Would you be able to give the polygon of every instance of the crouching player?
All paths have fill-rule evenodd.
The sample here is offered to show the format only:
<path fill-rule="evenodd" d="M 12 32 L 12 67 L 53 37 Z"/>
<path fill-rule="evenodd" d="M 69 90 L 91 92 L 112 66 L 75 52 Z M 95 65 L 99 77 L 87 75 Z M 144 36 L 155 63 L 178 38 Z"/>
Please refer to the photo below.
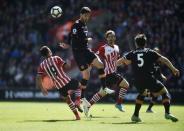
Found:
<path fill-rule="evenodd" d="M 112 87 L 114 85 L 118 86 L 120 88 L 119 91 L 115 106 L 118 110 L 123 111 L 124 111 L 123 107 L 122 106 L 123 99 L 126 93 L 129 86 L 129 84 L 122 76 L 117 73 L 116 74 L 117 66 L 117 61 L 119 58 L 119 49 L 118 45 L 115 44 L 116 39 L 115 32 L 111 30 L 108 30 L 105 34 L 105 38 L 107 42 L 106 44 L 100 47 L 97 53 L 100 57 L 104 64 L 105 68 L 104 70 L 106 75 L 106 84 L 108 87 Z M 89 102 L 90 103 L 86 103 L 84 100 L 84 112 L 86 116 L 88 116 L 88 112 L 90 107 L 95 103 L 101 99 L 103 97 L 107 95 L 107 94 L 102 87 L 98 92 L 94 95 L 93 96 Z"/>
<path fill-rule="evenodd" d="M 63 95 L 66 99 L 66 101 L 70 108 L 73 112 L 76 118 L 76 120 L 80 120 L 80 115 L 79 117 L 78 110 L 81 112 L 82 112 L 80 106 L 81 88 L 80 90 L 79 82 L 76 80 L 72 79 L 66 75 L 66 74 L 63 69 L 68 67 L 68 64 L 63 61 L 59 56 L 52 56 L 52 52 L 47 46 L 43 46 L 40 50 L 41 56 L 45 57 L 44 58 L 43 62 L 39 65 L 36 79 L 36 83 L 37 87 L 39 87 L 44 95 L 46 95 L 48 94 L 47 89 L 45 89 L 42 85 L 42 79 L 44 76 L 48 76 L 53 82 L 55 87 L 58 89 L 59 93 Z M 70 96 L 72 91 L 74 91 L 76 97 L 75 102 L 72 101 L 71 96 Z"/>
<path fill-rule="evenodd" d="M 174 122 L 178 121 L 178 119 L 170 113 L 170 98 L 168 94 L 168 90 L 166 88 L 158 79 L 154 77 L 151 72 L 155 62 L 160 62 L 168 67 L 172 72 L 175 76 L 179 76 L 180 73 L 178 69 L 174 67 L 172 63 L 165 57 L 149 48 L 146 48 L 147 40 L 146 36 L 143 34 L 138 34 L 135 38 L 135 43 L 136 49 L 129 52 L 123 57 L 118 60 L 118 65 L 123 64 L 132 65 L 132 70 L 134 78 L 135 79 L 134 84 L 136 87 L 139 93 L 136 100 L 135 108 L 133 116 L 131 118 L 132 121 L 137 122 L 141 122 L 141 120 L 139 116 L 139 112 L 144 100 L 146 94 L 144 93 L 145 89 L 148 89 L 156 97 L 161 95 L 162 97 L 162 102 L 165 109 L 165 118 Z"/>

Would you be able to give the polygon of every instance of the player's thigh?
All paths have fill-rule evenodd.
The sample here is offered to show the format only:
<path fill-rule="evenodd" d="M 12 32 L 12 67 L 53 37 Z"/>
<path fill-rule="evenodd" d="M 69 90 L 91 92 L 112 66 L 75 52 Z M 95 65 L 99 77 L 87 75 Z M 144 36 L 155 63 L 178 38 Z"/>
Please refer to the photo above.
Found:
<path fill-rule="evenodd" d="M 97 55 L 96 58 L 93 59 L 92 64 L 93 66 L 99 69 L 100 68 L 104 68 L 104 67 L 103 63 Z"/>
<path fill-rule="evenodd" d="M 115 73 L 110 74 L 106 75 L 106 84 L 109 88 L 110 87 L 114 85 L 119 85 L 121 81 L 123 81 L 124 78 L 119 74 Z"/>
<path fill-rule="evenodd" d="M 76 80 L 74 79 L 70 79 L 72 80 L 66 85 L 62 88 L 59 89 L 59 92 L 62 96 L 67 97 L 69 91 L 71 90 L 75 90 L 80 89 L 79 84 L 80 83 Z"/>
<path fill-rule="evenodd" d="M 145 90 L 146 90 L 148 85 L 145 84 L 147 83 L 136 81 L 135 80 L 134 84 L 136 88 L 139 93 L 140 94 L 144 94 Z"/>
<path fill-rule="evenodd" d="M 83 79 L 89 80 L 90 76 L 90 73 L 91 67 L 88 67 L 88 68 L 82 71 L 81 71 Z"/>
<path fill-rule="evenodd" d="M 120 82 L 119 86 L 122 87 L 129 87 L 129 83 L 128 82 L 125 78 Z"/>
<path fill-rule="evenodd" d="M 83 51 L 79 52 L 73 52 L 73 55 L 78 67 L 80 71 L 84 71 L 84 70 L 88 69 L 89 65 L 87 61 L 88 61 L 86 57 L 86 56 L 85 52 L 81 52 Z"/>

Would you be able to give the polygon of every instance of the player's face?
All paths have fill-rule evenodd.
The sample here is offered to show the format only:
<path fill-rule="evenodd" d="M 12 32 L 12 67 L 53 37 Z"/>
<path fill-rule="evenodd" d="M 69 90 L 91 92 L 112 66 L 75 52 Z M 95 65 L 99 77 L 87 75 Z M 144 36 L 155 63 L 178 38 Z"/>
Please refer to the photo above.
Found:
<path fill-rule="evenodd" d="M 89 21 L 91 14 L 92 13 L 84 13 L 86 14 L 82 14 L 81 17 L 85 23 Z"/>
<path fill-rule="evenodd" d="M 47 48 L 49 52 L 49 56 L 52 56 L 52 50 L 51 52 L 50 48 Z"/>
<path fill-rule="evenodd" d="M 116 37 L 114 33 L 110 33 L 107 37 L 106 39 L 107 39 L 108 44 L 113 45 L 115 44 Z"/>

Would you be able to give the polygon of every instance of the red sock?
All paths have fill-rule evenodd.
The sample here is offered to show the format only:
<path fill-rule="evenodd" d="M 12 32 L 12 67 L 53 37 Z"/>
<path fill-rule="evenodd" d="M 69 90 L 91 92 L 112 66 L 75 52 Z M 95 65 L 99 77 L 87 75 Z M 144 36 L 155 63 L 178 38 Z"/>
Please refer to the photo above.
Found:
<path fill-rule="evenodd" d="M 71 99 L 70 94 L 69 96 L 68 94 L 67 99 L 66 101 L 70 108 L 72 110 L 76 117 L 76 120 L 79 116 L 79 115 L 74 103 Z"/>
<path fill-rule="evenodd" d="M 118 99 L 117 99 L 116 103 L 118 104 L 122 104 L 122 103 L 127 91 L 127 88 L 120 88 L 119 93 Z"/>
<path fill-rule="evenodd" d="M 92 105 L 101 99 L 102 97 L 99 93 L 95 93 L 97 94 L 93 95 L 92 99 L 90 101 L 91 106 Z"/>

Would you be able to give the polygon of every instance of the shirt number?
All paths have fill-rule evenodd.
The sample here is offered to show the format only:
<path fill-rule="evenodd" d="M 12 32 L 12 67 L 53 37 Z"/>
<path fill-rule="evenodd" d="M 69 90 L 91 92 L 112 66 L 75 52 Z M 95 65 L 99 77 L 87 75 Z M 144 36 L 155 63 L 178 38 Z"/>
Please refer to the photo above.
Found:
<path fill-rule="evenodd" d="M 137 54 L 137 60 L 139 61 L 138 66 L 138 67 L 142 67 L 144 64 L 144 59 L 142 58 L 143 56 L 142 52 L 141 54 Z"/>

